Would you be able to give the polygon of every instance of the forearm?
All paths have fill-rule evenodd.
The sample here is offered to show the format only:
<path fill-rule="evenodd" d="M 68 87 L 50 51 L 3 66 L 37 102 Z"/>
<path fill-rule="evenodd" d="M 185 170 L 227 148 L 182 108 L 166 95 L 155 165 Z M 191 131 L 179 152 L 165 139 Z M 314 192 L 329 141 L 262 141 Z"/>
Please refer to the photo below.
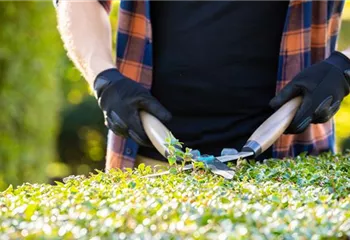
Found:
<path fill-rule="evenodd" d="M 102 6 L 96 1 L 69 1 L 61 0 L 57 8 L 58 20 L 58 28 L 60 33 L 69 57 L 80 71 L 92 87 L 97 74 L 98 74 L 104 70 L 115 67 L 112 56 L 112 46 L 111 29 L 108 15 Z"/>

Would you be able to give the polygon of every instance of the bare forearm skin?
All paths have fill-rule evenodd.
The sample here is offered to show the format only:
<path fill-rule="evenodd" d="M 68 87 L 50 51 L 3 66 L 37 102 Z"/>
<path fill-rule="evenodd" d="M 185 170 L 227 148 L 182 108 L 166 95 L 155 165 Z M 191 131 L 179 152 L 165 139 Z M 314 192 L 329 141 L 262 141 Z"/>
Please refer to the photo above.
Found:
<path fill-rule="evenodd" d="M 69 57 L 87 80 L 91 87 L 97 75 L 104 70 L 115 67 L 112 56 L 112 47 L 111 28 L 108 15 L 103 7 L 96 1 L 71 1 L 61 0 L 57 8 L 58 28 Z"/>

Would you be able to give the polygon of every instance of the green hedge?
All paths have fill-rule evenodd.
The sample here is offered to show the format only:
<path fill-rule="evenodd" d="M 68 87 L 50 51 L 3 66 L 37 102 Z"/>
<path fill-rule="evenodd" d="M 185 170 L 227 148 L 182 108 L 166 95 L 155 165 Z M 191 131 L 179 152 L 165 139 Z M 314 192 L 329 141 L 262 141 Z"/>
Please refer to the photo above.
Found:
<path fill-rule="evenodd" d="M 298 239 L 311 239 L 337 238 L 346 239 L 350 234 L 350 156 L 338 156 L 324 155 L 320 157 L 299 157 L 294 160 L 270 160 L 263 163 L 248 163 L 242 160 L 238 163 L 234 180 L 230 181 L 209 173 L 202 169 L 198 169 L 194 172 L 179 173 L 150 179 L 140 177 L 155 171 L 142 165 L 136 170 L 123 172 L 119 170 L 113 170 L 108 173 L 99 172 L 88 177 L 79 176 L 67 178 L 62 184 L 58 181 L 56 185 L 34 184 L 25 184 L 15 189 L 10 187 L 0 195 L 0 239 L 12 238 L 39 239 L 93 239 L 133 239 Z"/>
<path fill-rule="evenodd" d="M 0 6 L 0 20 L 1 24 L 0 39 L 0 155 L 0 190 L 5 188 L 10 184 L 21 184 L 25 181 L 36 182 L 44 182 L 46 178 L 46 171 L 47 163 L 55 159 L 55 142 L 57 127 L 60 92 L 60 88 L 56 74 L 59 70 L 57 62 L 63 51 L 56 28 L 55 11 L 51 2 L 9 1 L 1 1 Z"/>

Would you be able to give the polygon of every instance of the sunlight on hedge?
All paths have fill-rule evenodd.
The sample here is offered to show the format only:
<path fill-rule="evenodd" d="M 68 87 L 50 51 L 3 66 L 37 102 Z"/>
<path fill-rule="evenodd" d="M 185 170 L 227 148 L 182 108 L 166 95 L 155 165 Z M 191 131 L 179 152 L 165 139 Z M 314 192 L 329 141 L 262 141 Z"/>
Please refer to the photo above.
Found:
<path fill-rule="evenodd" d="M 236 167 L 236 175 L 232 182 L 198 168 L 195 172 L 182 173 L 153 178 L 140 178 L 155 171 L 151 168 L 142 165 L 136 170 L 123 172 L 119 170 L 113 170 L 108 173 L 99 172 L 87 178 L 83 176 L 68 177 L 63 183 L 58 182 L 54 186 L 42 184 L 25 184 L 15 189 L 10 187 L 0 195 L 0 239 L 16 238 L 35 239 L 93 239 L 170 239 L 279 239 L 296 239 L 305 238 L 320 239 L 326 237 L 344 238 L 350 234 L 350 157 L 324 155 L 320 157 L 299 157 L 295 160 L 269 160 L 264 164 L 241 161 Z"/>

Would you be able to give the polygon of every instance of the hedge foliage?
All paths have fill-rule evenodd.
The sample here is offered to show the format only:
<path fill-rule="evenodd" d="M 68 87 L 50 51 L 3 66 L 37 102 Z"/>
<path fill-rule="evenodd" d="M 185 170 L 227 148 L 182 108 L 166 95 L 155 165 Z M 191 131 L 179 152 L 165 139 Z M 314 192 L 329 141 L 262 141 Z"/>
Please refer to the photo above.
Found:
<path fill-rule="evenodd" d="M 140 178 L 157 170 L 141 165 L 137 169 L 128 171 L 112 170 L 107 173 L 99 172 L 88 177 L 80 176 L 72 176 L 55 185 L 37 184 L 25 184 L 15 189 L 10 187 L 0 195 L 0 239 L 16 238 L 35 239 L 181 239 L 298 239 L 346 238 L 350 233 L 350 156 L 332 156 L 328 154 L 318 157 L 299 157 L 294 160 L 270 160 L 260 163 L 240 161 L 234 166 L 237 172 L 233 181 L 227 180 L 201 169 L 191 172 L 185 172 L 154 178 Z"/>
<path fill-rule="evenodd" d="M 20 184 L 24 181 L 37 182 L 44 182 L 46 178 L 45 170 L 47 163 L 55 158 L 55 139 L 57 130 L 60 89 L 56 75 L 58 57 L 62 54 L 57 35 L 54 10 L 51 2 L 9 1 L 1 1 L 0 6 L 0 20 L 1 24 L 0 39 L 0 107 L 1 111 L 0 118 L 0 190 L 6 188 L 9 183 Z"/>

